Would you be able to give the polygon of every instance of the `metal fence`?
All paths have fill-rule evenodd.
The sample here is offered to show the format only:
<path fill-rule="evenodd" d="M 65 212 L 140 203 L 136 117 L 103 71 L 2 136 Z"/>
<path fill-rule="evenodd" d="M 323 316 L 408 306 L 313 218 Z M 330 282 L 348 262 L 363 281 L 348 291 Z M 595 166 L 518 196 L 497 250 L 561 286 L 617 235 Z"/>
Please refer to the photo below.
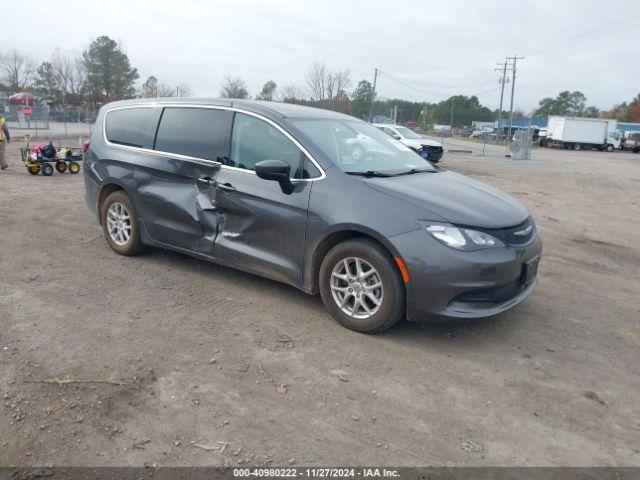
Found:
<path fill-rule="evenodd" d="M 47 105 L 35 105 L 27 107 L 24 107 L 20 105 L 9 105 L 5 117 L 7 121 L 12 123 L 14 128 L 29 129 L 49 129 L 50 111 L 50 107 Z M 25 115 L 25 108 L 32 113 L 29 115 Z"/>
<path fill-rule="evenodd" d="M 531 155 L 533 140 L 533 130 L 531 127 L 515 130 L 512 142 L 510 143 L 509 148 L 511 158 L 517 160 L 527 160 L 531 159 Z"/>

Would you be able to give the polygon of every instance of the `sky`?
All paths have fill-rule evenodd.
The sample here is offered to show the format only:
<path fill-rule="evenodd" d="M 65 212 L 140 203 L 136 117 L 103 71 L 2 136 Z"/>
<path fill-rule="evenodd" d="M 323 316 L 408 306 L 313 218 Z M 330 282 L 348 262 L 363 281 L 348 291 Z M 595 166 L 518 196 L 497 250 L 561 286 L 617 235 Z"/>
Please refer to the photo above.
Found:
<path fill-rule="evenodd" d="M 436 102 L 455 94 L 477 95 L 482 103 L 493 109 L 498 107 L 500 94 L 496 65 L 507 56 L 525 56 L 518 61 L 514 108 L 528 112 L 534 109 L 541 98 L 557 95 L 561 90 L 580 90 L 588 97 L 587 104 L 607 108 L 640 94 L 640 62 L 637 55 L 640 42 L 640 2 L 628 0 L 537 0 L 429 1 L 397 0 L 393 2 L 349 0 L 179 0 L 40 1 L 20 0 L 20 9 L 33 24 L 31 31 L 16 13 L 7 12 L 17 21 L 4 21 L 0 31 L 0 50 L 18 49 L 40 62 L 48 59 L 55 47 L 68 54 L 79 54 L 96 36 L 107 35 L 120 42 L 140 75 L 140 82 L 152 74 L 165 84 L 187 83 L 195 96 L 218 96 L 224 76 L 238 76 L 246 82 L 251 95 L 255 95 L 266 81 L 272 79 L 280 86 L 294 85 L 306 90 L 305 73 L 314 62 L 321 61 L 333 70 L 351 70 L 352 89 L 362 78 L 373 82 L 374 68 L 381 70 L 376 87 L 379 97 Z M 505 106 L 511 93 L 505 91 Z M 44 32 L 36 23 L 47 25 Z"/>

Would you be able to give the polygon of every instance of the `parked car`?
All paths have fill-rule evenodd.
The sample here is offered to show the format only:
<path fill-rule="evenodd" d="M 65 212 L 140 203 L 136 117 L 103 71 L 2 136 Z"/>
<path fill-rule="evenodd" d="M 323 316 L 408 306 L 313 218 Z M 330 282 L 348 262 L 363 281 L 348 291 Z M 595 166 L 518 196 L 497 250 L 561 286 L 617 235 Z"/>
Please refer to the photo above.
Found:
<path fill-rule="evenodd" d="M 621 149 L 631 151 L 635 153 L 640 153 L 640 132 L 625 132 L 625 135 L 622 140 L 620 146 Z"/>
<path fill-rule="evenodd" d="M 539 131 L 538 136 L 538 141 L 539 145 L 543 147 L 546 146 L 547 133 L 547 129 L 546 127 L 542 127 Z M 535 142 L 535 137 L 534 140 Z"/>
<path fill-rule="evenodd" d="M 139 255 L 147 245 L 169 249 L 287 283 L 310 294 L 320 294 L 328 311 L 345 327 L 362 332 L 380 332 L 406 317 L 414 322 L 435 317 L 476 318 L 498 314 L 522 302 L 534 291 L 542 244 L 531 215 L 519 201 L 487 185 L 430 164 L 405 146 L 366 122 L 335 112 L 290 104 L 236 100 L 138 99 L 107 104 L 101 109 L 85 155 L 86 203 L 101 224 L 107 244 L 121 255 Z M 361 157 L 354 159 L 349 143 L 357 139 L 368 146 Z"/>
<path fill-rule="evenodd" d="M 443 153 L 443 147 L 441 143 L 436 141 L 430 140 L 403 126 L 391 124 L 373 124 L 373 125 L 400 142 L 431 162 L 436 163 L 442 159 Z"/>
<path fill-rule="evenodd" d="M 490 137 L 492 133 L 492 131 L 482 130 L 474 130 L 469 136 L 470 139 L 482 139 Z"/>

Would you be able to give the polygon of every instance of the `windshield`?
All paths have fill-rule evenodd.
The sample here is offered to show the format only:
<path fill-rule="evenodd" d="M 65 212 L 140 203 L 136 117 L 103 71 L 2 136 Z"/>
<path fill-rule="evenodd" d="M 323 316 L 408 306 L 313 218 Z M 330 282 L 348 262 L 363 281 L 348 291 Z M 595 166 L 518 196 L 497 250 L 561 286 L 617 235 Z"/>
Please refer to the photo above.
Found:
<path fill-rule="evenodd" d="M 397 127 L 393 127 L 405 138 L 410 139 L 421 139 L 422 137 L 413 131 L 408 128 L 400 126 L 395 126 Z"/>
<path fill-rule="evenodd" d="M 293 124 L 313 142 L 334 164 L 342 170 L 349 173 L 382 172 L 391 174 L 403 172 L 408 170 L 437 171 L 435 167 L 412 150 L 390 136 L 365 122 L 359 120 L 313 119 L 292 120 Z"/>

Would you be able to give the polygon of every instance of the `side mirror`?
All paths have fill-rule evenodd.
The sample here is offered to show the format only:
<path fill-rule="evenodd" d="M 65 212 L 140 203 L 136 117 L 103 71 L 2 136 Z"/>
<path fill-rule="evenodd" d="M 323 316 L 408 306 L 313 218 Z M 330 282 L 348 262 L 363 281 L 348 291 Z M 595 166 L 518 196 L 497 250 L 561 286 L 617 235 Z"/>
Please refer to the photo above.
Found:
<path fill-rule="evenodd" d="M 397 140 L 401 140 L 402 137 L 399 135 L 393 135 L 392 137 Z"/>
<path fill-rule="evenodd" d="M 290 166 L 282 160 L 264 160 L 255 164 L 255 172 L 258 177 L 267 180 L 276 181 L 282 184 L 286 184 L 290 183 Z"/>

